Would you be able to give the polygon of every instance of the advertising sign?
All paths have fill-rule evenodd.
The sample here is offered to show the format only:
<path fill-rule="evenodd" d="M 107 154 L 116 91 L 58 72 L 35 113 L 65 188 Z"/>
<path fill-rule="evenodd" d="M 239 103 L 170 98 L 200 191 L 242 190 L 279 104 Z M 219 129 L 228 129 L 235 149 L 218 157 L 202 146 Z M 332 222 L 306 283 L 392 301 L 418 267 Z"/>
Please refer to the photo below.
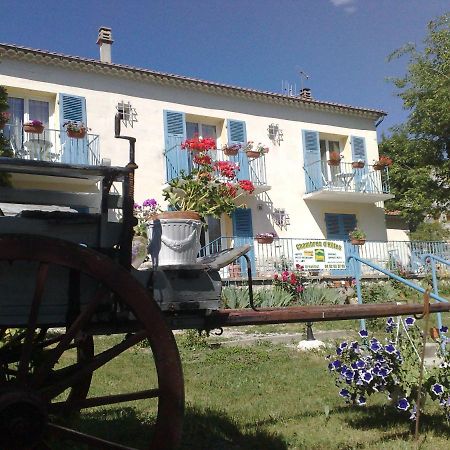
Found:
<path fill-rule="evenodd" d="M 316 240 L 312 241 L 298 241 L 294 242 L 294 264 L 298 264 L 303 266 L 305 270 L 321 270 L 344 269 L 346 268 L 344 241 L 339 241 Z"/>

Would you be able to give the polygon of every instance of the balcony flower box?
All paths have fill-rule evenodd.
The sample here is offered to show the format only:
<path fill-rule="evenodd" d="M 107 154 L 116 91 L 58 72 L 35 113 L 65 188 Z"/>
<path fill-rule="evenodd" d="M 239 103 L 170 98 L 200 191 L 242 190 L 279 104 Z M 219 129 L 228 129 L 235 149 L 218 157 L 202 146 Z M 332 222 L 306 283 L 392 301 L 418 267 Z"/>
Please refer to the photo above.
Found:
<path fill-rule="evenodd" d="M 336 151 L 333 151 L 329 153 L 329 155 L 328 164 L 331 166 L 339 166 L 341 161 L 341 157 L 340 153 Z"/>
<path fill-rule="evenodd" d="M 34 120 L 24 123 L 23 128 L 24 131 L 28 133 L 40 134 L 44 131 L 44 126 L 42 122 L 38 120 Z"/>
<path fill-rule="evenodd" d="M 260 143 L 259 143 L 255 146 L 253 142 L 254 141 L 249 141 L 246 145 L 243 150 L 244 150 L 248 158 L 255 159 L 260 157 L 269 152 L 269 148 Z"/>
<path fill-rule="evenodd" d="M 384 155 L 380 156 L 379 160 L 375 161 L 373 165 L 373 169 L 378 171 L 382 170 L 386 167 L 390 167 L 392 164 L 392 159 L 386 156 L 382 156 Z"/>
<path fill-rule="evenodd" d="M 365 162 L 361 160 L 356 161 L 352 162 L 352 168 L 357 169 L 359 169 L 364 168 L 365 164 Z"/>
<path fill-rule="evenodd" d="M 87 132 L 88 128 L 81 122 L 67 121 L 69 122 L 65 122 L 63 126 L 66 130 L 67 135 L 71 138 L 80 139 L 84 138 Z"/>
<path fill-rule="evenodd" d="M 366 241 L 366 236 L 365 232 L 357 228 L 356 228 L 349 233 L 350 240 L 352 245 L 364 245 Z"/>
<path fill-rule="evenodd" d="M 236 156 L 238 153 L 241 147 L 241 145 L 239 144 L 233 144 L 235 145 L 226 146 L 222 148 L 222 150 L 226 156 Z"/>
<path fill-rule="evenodd" d="M 255 236 L 256 241 L 260 244 L 269 244 L 273 243 L 274 239 L 276 236 L 276 234 L 274 233 L 262 233 Z"/>

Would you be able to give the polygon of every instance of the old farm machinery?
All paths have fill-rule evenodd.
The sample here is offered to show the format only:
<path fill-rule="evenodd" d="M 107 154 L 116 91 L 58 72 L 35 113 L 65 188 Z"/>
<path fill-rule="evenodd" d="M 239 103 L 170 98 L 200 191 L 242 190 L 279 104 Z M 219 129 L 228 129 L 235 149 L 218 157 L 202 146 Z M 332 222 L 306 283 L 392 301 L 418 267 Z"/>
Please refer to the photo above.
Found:
<path fill-rule="evenodd" d="M 235 325 L 320 321 L 422 313 L 423 305 L 357 305 L 322 307 L 299 307 L 265 310 L 220 310 L 221 279 L 218 270 L 245 254 L 248 248 L 231 249 L 187 266 L 159 267 L 155 270 L 135 270 L 130 263 L 134 221 L 133 206 L 134 160 L 125 167 L 97 166 L 79 166 L 48 162 L 0 158 L 0 171 L 31 180 L 58 180 L 59 190 L 30 189 L 0 187 L 0 203 L 70 207 L 71 211 L 46 211 L 40 206 L 13 216 L 0 216 L 0 331 L 3 341 L 0 352 L 0 449 L 48 449 L 57 441 L 72 442 L 73 448 L 130 449 L 125 443 L 97 437 L 95 427 L 87 434 L 67 419 L 71 414 L 87 409 L 91 411 L 126 402 L 148 401 L 155 405 L 155 417 L 142 446 L 154 450 L 175 449 L 181 438 L 184 402 L 182 367 L 172 329 L 207 329 Z M 93 386 L 98 371 L 147 339 L 154 357 L 148 359 L 151 366 L 132 392 L 99 393 Z M 98 193 L 87 191 L 74 192 L 74 186 L 84 186 L 91 182 L 100 186 Z M 108 219 L 112 209 L 122 209 L 122 221 L 114 222 Z M 431 304 L 431 312 L 450 311 L 449 303 Z M 113 183 L 122 183 L 122 194 L 117 196 L 112 189 Z M 117 335 L 117 339 L 101 339 L 101 335 Z M 249 272 L 249 286 L 251 294 L 251 276 Z"/>

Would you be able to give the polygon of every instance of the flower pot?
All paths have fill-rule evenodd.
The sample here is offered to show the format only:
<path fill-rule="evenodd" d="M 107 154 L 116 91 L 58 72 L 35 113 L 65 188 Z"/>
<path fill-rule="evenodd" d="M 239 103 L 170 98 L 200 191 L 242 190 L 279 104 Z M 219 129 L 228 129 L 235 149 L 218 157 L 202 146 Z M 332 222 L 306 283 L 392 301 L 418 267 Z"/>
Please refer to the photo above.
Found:
<path fill-rule="evenodd" d="M 191 211 L 168 211 L 157 215 L 155 219 L 149 222 L 148 228 L 149 246 L 149 250 L 152 261 L 154 267 L 192 264 L 196 263 L 197 255 L 200 249 L 200 234 L 202 226 L 198 213 Z"/>
<path fill-rule="evenodd" d="M 228 156 L 236 156 L 238 153 L 238 149 L 233 149 L 227 148 L 223 150 L 225 155 Z"/>
<path fill-rule="evenodd" d="M 133 267 L 137 269 L 144 261 L 147 255 L 148 251 L 147 252 L 148 244 L 148 239 L 143 236 L 134 236 L 132 242 L 132 261 L 131 263 Z"/>
<path fill-rule="evenodd" d="M 86 130 L 81 130 L 77 131 L 71 130 L 67 130 L 67 135 L 72 138 L 79 139 L 84 138 L 86 134 Z"/>
<path fill-rule="evenodd" d="M 365 164 L 365 162 L 361 162 L 357 161 L 356 162 L 352 162 L 352 168 L 358 169 L 359 168 L 364 168 Z"/>
<path fill-rule="evenodd" d="M 331 166 L 339 166 L 340 164 L 340 160 L 328 160 L 328 164 Z"/>
<path fill-rule="evenodd" d="M 354 245 L 364 245 L 366 241 L 366 239 L 357 239 L 351 238 L 351 244 Z"/>
<path fill-rule="evenodd" d="M 373 165 L 373 169 L 377 171 L 383 170 L 385 166 L 382 164 L 376 163 L 374 164 Z"/>
<path fill-rule="evenodd" d="M 274 237 L 257 237 L 256 239 L 259 244 L 270 244 L 274 241 Z"/>
<path fill-rule="evenodd" d="M 246 154 L 248 158 L 258 158 L 262 155 L 259 152 L 255 151 L 246 151 Z"/>
<path fill-rule="evenodd" d="M 23 130 L 28 133 L 40 134 L 43 132 L 44 128 L 44 126 L 42 125 L 34 125 L 36 126 L 30 125 L 23 125 Z"/>

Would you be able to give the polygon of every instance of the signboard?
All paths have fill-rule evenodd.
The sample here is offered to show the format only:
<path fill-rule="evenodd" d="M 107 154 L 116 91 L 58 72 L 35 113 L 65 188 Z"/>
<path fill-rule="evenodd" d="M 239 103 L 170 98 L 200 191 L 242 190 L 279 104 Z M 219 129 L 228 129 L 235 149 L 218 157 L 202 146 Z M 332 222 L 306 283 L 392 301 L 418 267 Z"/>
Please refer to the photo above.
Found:
<path fill-rule="evenodd" d="M 346 265 L 344 243 L 343 241 L 330 241 L 324 240 L 304 241 L 294 241 L 294 264 L 298 264 L 304 267 L 305 270 L 322 270 L 345 269 Z"/>

